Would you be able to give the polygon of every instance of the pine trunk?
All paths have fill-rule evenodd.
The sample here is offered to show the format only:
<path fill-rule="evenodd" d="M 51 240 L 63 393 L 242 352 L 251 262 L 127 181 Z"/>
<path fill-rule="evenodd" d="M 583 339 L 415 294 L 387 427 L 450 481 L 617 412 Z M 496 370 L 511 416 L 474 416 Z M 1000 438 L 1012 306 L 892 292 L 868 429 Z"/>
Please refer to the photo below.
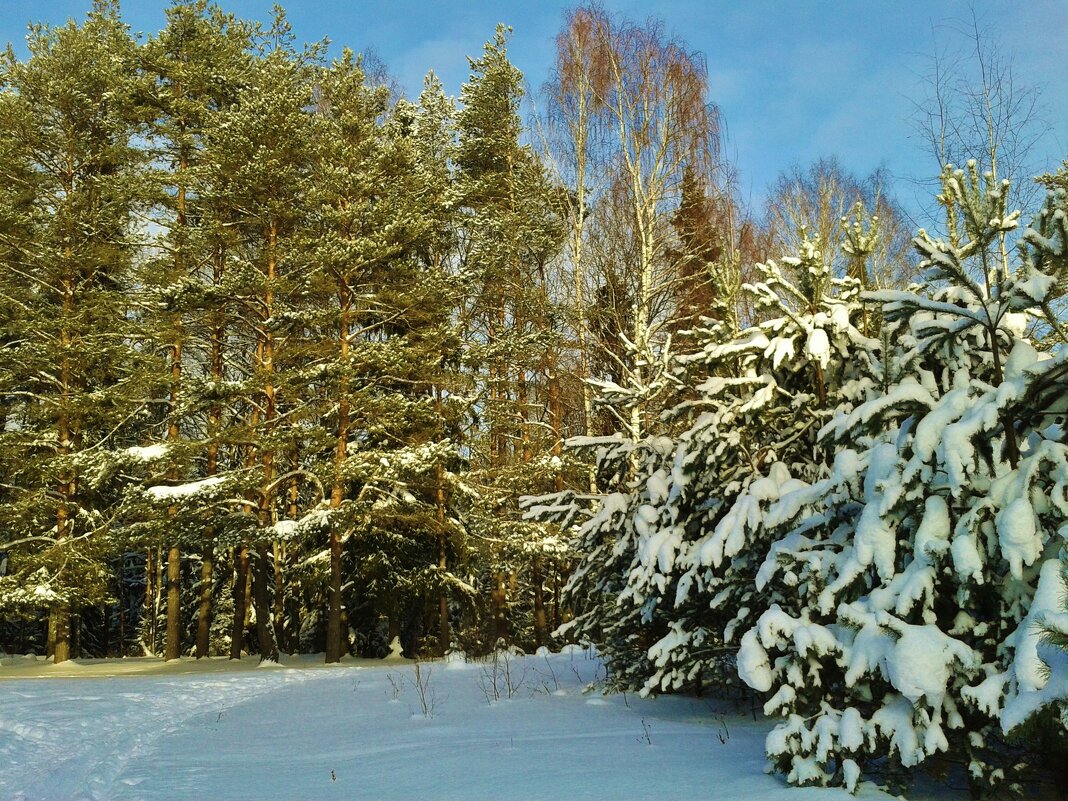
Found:
<path fill-rule="evenodd" d="M 178 659 L 180 655 L 180 590 L 181 580 L 179 547 L 170 547 L 167 559 L 167 606 L 166 641 L 164 657 L 165 661 Z"/>
<path fill-rule="evenodd" d="M 506 609 L 507 595 L 505 584 L 505 577 L 503 571 L 497 570 L 494 575 L 494 584 L 491 596 L 491 630 L 490 644 L 491 650 L 496 650 L 498 641 L 508 638 Z"/>
<path fill-rule="evenodd" d="M 200 596 L 197 631 L 196 654 L 197 659 L 208 657 L 210 649 L 210 631 L 213 607 L 214 551 L 216 532 L 213 523 L 206 528 L 202 557 Z M 217 439 L 222 423 L 222 407 L 214 403 L 208 413 L 208 428 L 209 442 L 207 453 L 206 476 L 211 477 L 218 473 L 219 444 Z M 210 374 L 213 385 L 217 387 L 221 384 L 224 372 L 223 355 L 223 346 L 225 331 L 221 320 L 217 318 L 211 332 L 210 341 Z M 225 262 L 223 248 L 215 247 L 214 254 L 213 285 L 218 286 L 222 281 Z"/>
<path fill-rule="evenodd" d="M 280 651 L 284 649 L 285 643 L 284 631 L 285 627 L 284 604 L 284 586 L 283 573 L 284 547 L 276 540 L 272 545 L 273 555 L 273 577 L 274 581 L 273 618 L 275 641 L 277 646 Z"/>
<path fill-rule="evenodd" d="M 532 561 L 532 578 L 534 601 L 534 625 L 535 643 L 538 648 L 546 644 L 548 640 L 547 631 L 547 618 L 544 601 L 543 580 L 540 558 L 535 557 Z"/>
<path fill-rule="evenodd" d="M 341 545 L 339 533 L 333 527 L 330 532 L 329 542 L 330 558 L 330 570 L 325 662 L 334 663 L 340 661 L 342 649 L 341 614 Z"/>
<path fill-rule="evenodd" d="M 240 659 L 243 648 L 246 612 L 246 593 L 249 565 L 249 556 L 247 546 L 242 545 L 236 553 L 235 564 L 235 578 L 233 592 L 233 604 L 234 608 L 229 659 Z"/>
<path fill-rule="evenodd" d="M 280 656 L 272 625 L 272 615 L 261 613 L 271 609 L 271 580 L 268 548 L 264 542 L 256 545 L 256 556 L 253 568 L 253 596 L 256 613 L 256 634 L 260 649 L 260 661 L 279 663 Z"/>
<path fill-rule="evenodd" d="M 67 406 L 67 397 L 73 388 L 73 383 L 69 353 L 72 343 L 71 334 L 66 325 L 73 313 L 74 305 L 73 284 L 68 278 L 64 283 L 63 304 L 64 326 L 60 336 L 63 351 L 60 374 L 63 399 L 57 427 L 58 453 L 62 458 L 71 454 L 73 433 Z M 70 610 L 68 604 L 62 603 L 50 610 L 48 639 L 51 644 L 54 662 L 58 664 L 70 659 Z M 69 467 L 64 466 L 58 485 L 59 500 L 56 510 L 56 540 L 61 543 L 70 538 L 71 530 L 70 510 L 73 500 L 76 477 Z M 66 253 L 69 265 L 70 253 L 69 248 Z"/>
<path fill-rule="evenodd" d="M 348 370 L 349 366 L 351 293 L 347 282 L 342 278 L 338 287 L 340 306 L 338 340 L 341 369 L 338 387 L 338 429 L 335 450 L 334 479 L 331 495 L 331 508 L 338 509 L 344 498 L 343 470 L 347 454 L 350 420 L 350 408 Z M 329 537 L 330 567 L 325 661 L 330 664 L 340 661 L 342 650 L 341 608 L 342 604 L 341 537 L 338 529 L 339 523 L 335 518 L 331 525 Z"/>
<path fill-rule="evenodd" d="M 439 462 L 435 467 L 435 516 L 438 532 L 438 565 L 443 583 L 448 569 L 447 557 L 446 500 L 444 474 L 444 466 Z M 438 602 L 439 652 L 443 656 L 448 652 L 451 642 L 447 589 L 442 588 Z M 439 424 L 442 428 L 440 433 L 444 435 L 444 420 L 440 386 L 434 386 L 435 409 Z"/>
<path fill-rule="evenodd" d="M 180 655 L 181 605 L 180 591 L 181 587 L 180 554 L 178 546 L 172 544 L 168 554 L 166 639 L 164 653 L 165 661 L 178 659 Z M 180 436 L 178 420 L 178 405 L 182 374 L 183 330 L 181 312 L 175 314 L 173 328 L 174 339 L 171 349 L 171 385 L 167 442 L 172 444 L 177 442 Z M 175 249 L 175 275 L 184 279 L 185 266 L 183 249 L 185 244 L 185 228 L 187 223 L 185 178 L 188 166 L 188 157 L 183 143 L 177 169 L 176 229 L 179 233 L 179 240 Z M 173 518 L 178 511 L 174 506 L 168 509 L 168 517 Z M 176 86 L 178 97 L 182 97 L 182 84 L 179 80 Z M 171 474 L 172 481 L 180 478 L 174 470 Z M 184 125 L 180 125 L 180 129 L 184 135 Z"/>
<path fill-rule="evenodd" d="M 274 282 L 277 276 L 277 225 L 273 221 L 267 229 L 267 252 L 266 289 L 263 296 L 263 314 L 258 331 L 258 370 L 264 381 L 262 393 L 262 417 L 264 434 L 269 435 L 274 429 L 277 413 L 274 355 L 274 335 L 268 324 L 274 313 Z M 256 632 L 260 653 L 260 661 L 279 662 L 278 646 L 274 636 L 267 545 L 260 541 L 255 547 L 256 560 L 252 566 L 253 599 L 256 621 Z M 260 447 L 260 461 L 263 481 L 258 508 L 258 524 L 261 532 L 272 524 L 272 507 L 275 466 L 274 452 L 270 447 Z"/>
<path fill-rule="evenodd" d="M 200 601 L 198 610 L 196 648 L 195 653 L 197 660 L 209 656 L 210 642 L 210 633 L 214 578 L 214 545 L 212 536 L 205 545 L 202 554 L 200 593 Z M 213 532 L 209 528 L 209 535 Z"/>
<path fill-rule="evenodd" d="M 148 640 L 146 649 L 151 655 L 155 655 L 155 645 L 154 638 L 155 626 L 154 615 L 155 579 L 156 575 L 155 568 L 155 549 L 149 547 L 146 552 L 145 576 L 144 621 L 144 633 Z"/>
<path fill-rule="evenodd" d="M 70 644 L 70 622 L 71 618 L 69 606 L 63 604 L 52 609 L 49 618 L 49 631 L 48 638 L 51 645 L 53 660 L 57 664 L 71 659 Z"/>

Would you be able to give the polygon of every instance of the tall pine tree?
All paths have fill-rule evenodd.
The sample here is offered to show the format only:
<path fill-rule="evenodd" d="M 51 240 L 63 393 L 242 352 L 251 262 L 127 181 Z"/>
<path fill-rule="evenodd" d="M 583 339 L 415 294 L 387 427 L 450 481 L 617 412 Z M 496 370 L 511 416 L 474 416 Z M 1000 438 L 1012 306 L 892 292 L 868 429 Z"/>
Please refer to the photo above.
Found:
<path fill-rule="evenodd" d="M 114 498 L 110 457 L 142 406 L 139 377 L 144 360 L 131 326 L 137 232 L 132 213 L 142 200 L 141 157 L 132 145 L 137 127 L 135 44 L 118 16 L 117 3 L 99 1 L 82 25 L 71 22 L 62 27 L 32 26 L 28 40 L 30 58 L 20 63 L 9 49 L 3 62 L 4 118 L 0 127 L 8 157 L 2 163 L 4 191 L 18 200 L 9 220 L 4 294 L 13 300 L 11 325 L 0 362 L 8 419 L 18 422 L 5 428 L 3 446 L 18 465 L 6 479 L 13 495 L 5 508 L 7 530 L 16 535 L 4 595 L 8 602 L 49 608 L 49 643 L 57 663 L 77 653 L 71 621 L 79 606 L 100 602 L 106 593 L 106 540 Z"/>

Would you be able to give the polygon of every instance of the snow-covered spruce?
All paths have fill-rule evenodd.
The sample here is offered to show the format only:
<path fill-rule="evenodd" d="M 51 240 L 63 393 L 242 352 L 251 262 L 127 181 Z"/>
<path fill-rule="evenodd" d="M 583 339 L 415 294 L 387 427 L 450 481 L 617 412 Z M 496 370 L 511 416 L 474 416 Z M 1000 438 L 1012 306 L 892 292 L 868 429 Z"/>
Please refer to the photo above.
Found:
<path fill-rule="evenodd" d="M 597 437 L 575 437 L 568 440 L 566 457 L 576 463 L 593 464 L 596 489 L 584 494 L 570 490 L 522 499 L 527 519 L 553 524 L 571 535 L 571 548 L 578 557 L 563 592 L 563 600 L 574 612 L 574 617 L 555 633 L 580 641 L 596 641 L 609 664 L 608 685 L 624 690 L 640 687 L 651 669 L 647 654 L 649 646 L 665 632 L 663 618 L 651 614 L 656 610 L 628 593 L 628 577 L 639 562 L 638 547 L 655 523 L 652 504 L 660 502 L 659 485 L 649 483 L 649 476 L 662 475 L 669 468 L 674 441 L 663 433 L 664 425 L 651 410 L 670 403 L 683 384 L 672 356 L 670 339 L 631 346 L 630 358 L 643 369 L 628 371 L 622 383 L 598 381 L 598 403 L 622 424 L 618 433 Z M 631 423 L 641 421 L 640 429 L 652 426 L 656 431 L 636 430 Z"/>
<path fill-rule="evenodd" d="M 650 667 L 645 654 L 652 639 L 648 633 L 661 623 L 643 615 L 642 606 L 622 601 L 630 572 L 634 568 L 640 533 L 648 530 L 649 497 L 641 481 L 628 479 L 631 469 L 638 475 L 650 475 L 659 471 L 670 453 L 671 440 L 666 437 L 648 437 L 637 443 L 620 435 L 573 438 L 566 443 L 573 453 L 588 456 L 596 465 L 600 486 L 605 487 L 600 493 L 581 494 L 570 491 L 523 500 L 529 519 L 551 522 L 572 534 L 572 549 L 580 555 L 563 593 L 574 612 L 574 618 L 556 631 L 556 635 L 580 641 L 596 641 L 608 664 L 608 685 L 619 690 L 640 687 Z"/>
<path fill-rule="evenodd" d="M 658 605 L 670 619 L 669 630 L 647 651 L 654 669 L 644 677 L 645 693 L 727 682 L 733 674 L 730 663 L 740 633 L 750 626 L 765 602 L 755 592 L 754 577 L 770 542 L 763 518 L 770 504 L 805 481 L 816 481 L 826 468 L 815 436 L 836 405 L 847 404 L 870 384 L 878 343 L 860 330 L 859 280 L 834 277 L 816 242 L 805 239 L 798 257 L 758 266 L 765 281 L 745 287 L 757 299 L 764 322 L 729 337 L 713 328 L 702 352 L 680 360 L 696 383 L 696 395 L 674 409 L 671 416 L 689 426 L 678 438 L 666 472 L 649 476 L 650 489 L 660 483 L 657 525 L 640 543 L 638 563 L 629 575 L 627 595 Z"/>
<path fill-rule="evenodd" d="M 855 327 L 863 311 L 858 300 L 860 281 L 834 278 L 815 241 L 805 240 L 800 256 L 760 266 L 763 282 L 747 286 L 764 321 L 741 332 L 732 320 L 709 321 L 700 334 L 705 344 L 693 355 L 674 357 L 661 373 L 686 389 L 675 394 L 676 403 L 662 417 L 663 433 L 636 441 L 620 438 L 573 441 L 571 446 L 595 451 L 600 476 L 617 490 L 594 499 L 570 495 L 541 500 L 530 512 L 577 530 L 576 549 L 583 555 L 568 589 L 578 612 L 570 633 L 598 639 L 611 668 L 610 677 L 616 686 L 648 692 L 688 689 L 732 680 L 731 654 L 739 625 L 748 626 L 759 603 L 753 596 L 753 578 L 768 544 L 760 518 L 769 503 L 793 485 L 792 473 L 814 480 L 824 466 L 814 447 L 817 433 L 841 394 L 874 366 L 869 353 L 879 345 Z M 583 503 L 593 503 L 588 517 L 582 518 Z"/>
<path fill-rule="evenodd" d="M 1068 403 L 1068 351 L 1042 351 L 1026 333 L 1029 320 L 1049 309 L 1063 283 L 1065 196 L 1055 196 L 1024 239 L 1027 248 L 1013 276 L 998 251 L 1002 234 L 1015 226 L 1015 216 L 1004 213 L 1004 189 L 971 170 L 946 173 L 944 194 L 961 222 L 948 241 L 917 237 L 931 291 L 873 293 L 871 300 L 882 303 L 894 351 L 886 354 L 886 384 L 856 408 L 842 407 L 821 434 L 838 449 L 829 476 L 785 493 L 769 507 L 763 523 L 779 532 L 756 579 L 756 592 L 773 602 L 743 636 L 738 669 L 750 687 L 770 694 L 764 710 L 784 718 L 767 740 L 769 758 L 793 783 L 842 784 L 852 789 L 869 761 L 890 755 L 883 768 L 913 767 L 944 751 L 962 757 L 977 791 L 1010 782 L 1013 754 L 1001 736 L 1042 704 L 1047 675 L 1037 651 L 1032 605 L 1058 574 L 1068 515 L 1068 456 L 1063 423 Z"/>

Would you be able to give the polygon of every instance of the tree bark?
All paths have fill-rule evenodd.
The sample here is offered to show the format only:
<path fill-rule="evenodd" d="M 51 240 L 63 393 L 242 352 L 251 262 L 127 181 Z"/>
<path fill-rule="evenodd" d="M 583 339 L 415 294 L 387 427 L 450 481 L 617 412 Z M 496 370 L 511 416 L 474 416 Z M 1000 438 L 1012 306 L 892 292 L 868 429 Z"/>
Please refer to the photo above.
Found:
<path fill-rule="evenodd" d="M 145 577 L 144 619 L 145 623 L 144 627 L 145 635 L 148 639 L 148 648 L 151 654 L 155 652 L 154 631 L 155 627 L 154 618 L 154 609 L 153 600 L 155 592 L 155 549 L 149 547 L 146 552 Z"/>
<path fill-rule="evenodd" d="M 164 653 L 165 662 L 178 659 L 180 655 L 181 585 L 180 552 L 178 545 L 172 545 L 168 551 L 167 562 L 167 594 L 166 635 Z M 178 384 L 181 374 L 181 343 L 177 340 L 173 346 L 171 403 L 171 417 L 168 429 L 168 442 L 172 443 L 178 441 L 179 429 L 175 410 L 178 400 Z M 172 520 L 177 512 L 176 506 L 168 508 L 168 519 Z M 173 481 L 178 479 L 178 471 L 171 471 L 170 476 Z M 170 536 L 175 536 L 169 531 Z"/>
<path fill-rule="evenodd" d="M 174 546 L 169 549 L 167 560 L 167 607 L 166 640 L 164 658 L 166 662 L 180 657 L 180 589 L 181 583 L 180 560 L 180 554 L 178 546 Z"/>
<path fill-rule="evenodd" d="M 70 647 L 70 608 L 65 604 L 60 604 L 51 611 L 49 621 L 49 640 L 51 644 L 54 662 L 58 664 L 71 658 Z"/>
<path fill-rule="evenodd" d="M 197 634 L 195 655 L 197 659 L 208 657 L 210 650 L 210 633 L 213 593 L 214 571 L 214 539 L 212 530 L 209 528 L 210 539 L 205 543 L 202 554 L 200 596 L 197 623 Z"/>
<path fill-rule="evenodd" d="M 273 618 L 275 641 L 280 651 L 284 648 L 285 641 L 284 636 L 285 621 L 284 610 L 284 578 L 283 573 L 284 547 L 276 540 L 272 545 L 274 559 L 273 564 L 274 593 L 273 602 Z"/>
<path fill-rule="evenodd" d="M 328 612 L 325 662 L 330 663 L 335 663 L 340 661 L 342 649 L 341 614 L 341 545 L 339 532 L 332 527 L 330 533 L 329 541 L 330 559 L 330 571 L 328 603 Z"/>
<path fill-rule="evenodd" d="M 181 586 L 180 555 L 179 547 L 173 543 L 168 553 L 166 638 L 164 653 L 165 661 L 178 659 L 180 655 L 181 606 L 180 590 Z M 185 268 L 184 250 L 187 221 L 187 192 L 185 183 L 188 169 L 188 147 L 184 139 L 185 128 L 184 119 L 178 122 L 181 142 L 176 175 L 176 221 L 175 230 L 179 233 L 174 253 L 175 276 L 184 278 Z M 174 339 L 171 348 L 171 386 L 167 441 L 175 444 L 180 438 L 178 407 L 182 375 L 183 331 L 181 311 L 174 313 L 173 330 Z M 179 101 L 183 95 L 183 83 L 179 80 L 174 88 Z M 168 517 L 173 518 L 178 511 L 174 506 L 168 509 Z M 179 477 L 177 471 L 172 471 L 171 478 L 176 481 Z"/>
<path fill-rule="evenodd" d="M 507 637 L 507 628 L 506 605 L 507 595 L 505 585 L 505 579 L 503 571 L 497 570 L 494 575 L 494 584 L 491 594 L 491 626 L 490 649 L 495 651 L 498 641 Z"/>
<path fill-rule="evenodd" d="M 242 545 L 235 555 L 235 573 L 233 606 L 234 606 L 231 641 L 229 659 L 240 659 L 243 647 L 246 611 L 246 593 L 249 565 L 249 556 L 247 546 Z"/>
<path fill-rule="evenodd" d="M 273 316 L 273 283 L 277 274 L 277 225 L 273 220 L 268 227 L 266 287 L 263 299 L 263 319 L 259 330 L 261 358 L 258 365 L 265 381 L 263 389 L 263 421 L 265 433 L 269 433 L 274 429 L 277 413 L 276 389 L 274 382 L 274 334 L 264 323 Z M 273 608 L 270 602 L 270 592 L 268 572 L 268 554 L 266 544 L 261 542 L 256 545 L 256 561 L 253 567 L 253 601 L 256 614 L 257 638 L 259 642 L 261 661 L 279 662 L 279 655 L 272 624 Z M 263 487 L 260 494 L 258 521 L 261 532 L 272 523 L 272 505 L 273 493 L 269 491 L 275 475 L 275 453 L 269 448 L 261 448 L 261 459 Z"/>
<path fill-rule="evenodd" d="M 269 555 L 267 544 L 260 542 L 256 547 L 256 556 L 253 568 L 253 595 L 256 614 L 256 632 L 259 643 L 261 662 L 279 662 L 280 656 L 271 621 L 272 615 L 261 613 L 272 609 L 271 602 Z"/>
<path fill-rule="evenodd" d="M 436 518 L 438 528 L 438 565 L 443 581 L 448 568 L 447 559 L 447 539 L 445 529 L 445 511 L 443 477 L 443 466 L 437 465 Z M 438 603 L 439 645 L 440 654 L 444 656 L 449 650 L 451 642 L 448 601 L 448 592 L 443 588 L 440 594 Z"/>
<path fill-rule="evenodd" d="M 546 644 L 548 640 L 547 631 L 547 618 L 544 601 L 543 579 L 540 560 L 536 556 L 532 561 L 532 579 L 534 599 L 534 625 L 535 643 L 538 648 Z"/>
<path fill-rule="evenodd" d="M 444 582 L 448 567 L 447 556 L 446 501 L 444 473 L 444 466 L 439 462 L 435 467 L 435 518 L 437 526 L 438 564 L 442 582 Z M 438 601 L 439 653 L 443 656 L 448 652 L 451 642 L 448 602 L 448 592 L 443 586 Z M 433 390 L 436 414 L 440 428 L 439 433 L 444 436 L 444 421 L 441 386 L 435 385 Z"/>
<path fill-rule="evenodd" d="M 74 308 L 73 282 L 68 278 L 64 282 L 63 305 L 64 324 L 60 337 L 63 352 L 61 360 L 60 378 L 63 395 L 57 429 L 58 453 L 62 457 L 71 454 L 73 433 L 67 405 L 67 397 L 73 387 L 73 383 L 69 353 L 72 343 L 71 333 L 67 325 Z M 57 664 L 70 659 L 70 610 L 68 604 L 62 603 L 50 610 L 48 639 L 52 646 L 53 661 Z M 64 468 L 59 478 L 59 502 L 56 508 L 56 539 L 60 542 L 69 538 L 71 533 L 70 506 L 73 500 L 76 476 L 70 468 Z M 68 269 L 71 252 L 67 247 Z M 68 187 L 73 179 L 68 180 Z"/>
<path fill-rule="evenodd" d="M 350 420 L 348 365 L 350 345 L 350 314 L 352 301 L 350 289 L 346 280 L 341 277 L 338 288 L 340 311 L 338 334 L 339 357 L 341 366 L 338 388 L 338 428 L 335 448 L 334 477 L 331 494 L 331 508 L 337 510 L 344 500 L 345 485 L 343 471 L 347 454 Z M 329 536 L 330 565 L 325 662 L 332 663 L 340 661 L 342 650 L 341 608 L 342 604 L 341 539 L 338 521 L 335 517 L 331 524 Z"/>
<path fill-rule="evenodd" d="M 202 557 L 200 604 L 198 612 L 196 655 L 198 659 L 208 656 L 210 649 L 210 631 L 213 607 L 214 555 L 216 532 L 214 524 L 209 523 L 206 529 Z M 224 342 L 225 338 L 224 309 L 216 309 L 210 337 L 210 379 L 217 388 L 222 381 L 224 374 Z M 218 436 L 222 421 L 222 406 L 215 402 L 208 411 L 208 430 L 209 442 L 207 450 L 206 476 L 211 477 L 218 474 L 219 449 Z M 220 245 L 215 245 L 213 252 L 213 285 L 218 286 L 222 283 L 225 266 L 225 249 Z"/>

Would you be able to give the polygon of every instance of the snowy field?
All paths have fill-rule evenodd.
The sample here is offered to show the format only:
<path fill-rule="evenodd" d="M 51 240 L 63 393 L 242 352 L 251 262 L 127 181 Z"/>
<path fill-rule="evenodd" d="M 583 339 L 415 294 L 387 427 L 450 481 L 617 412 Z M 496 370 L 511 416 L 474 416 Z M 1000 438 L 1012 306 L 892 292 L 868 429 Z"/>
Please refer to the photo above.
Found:
<path fill-rule="evenodd" d="M 165 663 L 152 659 L 88 660 L 55 666 L 33 657 L 3 658 L 0 662 L 0 797 L 6 801 L 66 801 L 116 799 L 285 800 L 354 799 L 717 799 L 807 801 L 850 798 L 840 790 L 792 789 L 764 772 L 763 739 L 770 725 L 726 704 L 672 696 L 650 701 L 587 688 L 604 674 L 600 662 L 577 648 L 561 654 L 503 658 L 495 662 L 425 662 L 418 665 L 406 660 L 352 661 L 328 668 L 310 656 L 260 668 L 252 658 L 235 664 L 222 659 Z M 868 784 L 860 789 L 859 798 L 889 798 Z"/>

